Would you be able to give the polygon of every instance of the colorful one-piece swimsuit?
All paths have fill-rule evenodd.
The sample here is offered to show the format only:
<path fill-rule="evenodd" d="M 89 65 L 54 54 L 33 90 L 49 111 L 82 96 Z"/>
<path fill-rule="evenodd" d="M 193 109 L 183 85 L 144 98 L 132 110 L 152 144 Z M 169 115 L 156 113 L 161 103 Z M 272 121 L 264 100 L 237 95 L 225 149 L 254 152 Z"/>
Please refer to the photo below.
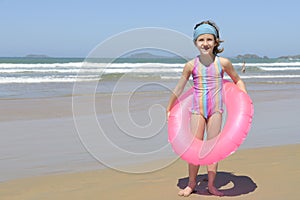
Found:
<path fill-rule="evenodd" d="M 222 83 L 223 77 L 223 72 L 222 67 L 220 63 L 219 57 L 215 56 L 215 61 L 208 66 L 204 66 L 199 60 L 199 56 L 194 59 L 194 67 L 192 73 L 194 85 L 192 113 L 202 115 L 206 120 L 215 113 L 218 112 L 222 113 L 223 111 L 222 93 L 223 81 Z"/>

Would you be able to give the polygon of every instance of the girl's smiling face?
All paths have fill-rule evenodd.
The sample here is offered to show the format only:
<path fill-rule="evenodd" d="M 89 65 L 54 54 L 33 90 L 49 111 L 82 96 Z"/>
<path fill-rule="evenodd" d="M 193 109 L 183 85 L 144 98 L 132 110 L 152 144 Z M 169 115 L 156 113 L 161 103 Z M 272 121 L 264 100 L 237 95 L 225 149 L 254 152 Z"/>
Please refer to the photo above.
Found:
<path fill-rule="evenodd" d="M 200 54 L 205 55 L 210 54 L 208 55 L 213 55 L 213 50 L 216 45 L 217 45 L 215 41 L 214 35 L 210 34 L 203 34 L 198 37 L 195 42 L 195 46 L 197 47 L 200 52 Z"/>

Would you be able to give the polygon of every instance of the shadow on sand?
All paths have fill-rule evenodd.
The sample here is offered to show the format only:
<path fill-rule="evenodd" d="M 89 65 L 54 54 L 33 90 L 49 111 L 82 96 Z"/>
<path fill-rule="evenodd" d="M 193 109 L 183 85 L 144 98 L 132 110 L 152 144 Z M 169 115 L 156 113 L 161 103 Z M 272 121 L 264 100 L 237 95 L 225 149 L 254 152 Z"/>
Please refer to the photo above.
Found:
<path fill-rule="evenodd" d="M 247 194 L 254 191 L 257 187 L 257 186 L 250 177 L 246 176 L 237 176 L 232 173 L 226 172 L 218 172 L 215 181 L 215 185 L 220 191 L 224 193 L 224 196 L 238 196 L 243 194 Z M 207 174 L 203 174 L 205 175 L 198 175 L 197 178 L 197 185 L 195 189 L 194 194 L 205 195 L 211 195 L 207 190 Z M 178 184 L 177 185 L 180 189 L 184 189 L 188 184 L 188 177 L 186 178 L 182 178 L 178 180 Z"/>

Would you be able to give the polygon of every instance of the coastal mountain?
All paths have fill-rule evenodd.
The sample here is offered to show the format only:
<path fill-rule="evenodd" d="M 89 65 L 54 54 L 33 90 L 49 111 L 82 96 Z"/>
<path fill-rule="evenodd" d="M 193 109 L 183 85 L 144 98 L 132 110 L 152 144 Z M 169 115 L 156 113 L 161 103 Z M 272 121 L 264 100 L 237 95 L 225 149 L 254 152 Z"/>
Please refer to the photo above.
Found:
<path fill-rule="evenodd" d="M 255 54 L 245 54 L 243 55 L 239 55 L 233 58 L 244 60 L 242 59 L 270 59 L 266 56 L 261 57 Z"/>
<path fill-rule="evenodd" d="M 300 55 L 295 55 L 291 56 L 281 56 L 277 58 L 281 59 L 300 59 Z"/>
<path fill-rule="evenodd" d="M 138 53 L 132 54 L 129 56 L 127 57 L 130 58 L 137 58 L 148 59 L 152 59 L 157 58 L 155 59 L 160 58 L 169 58 L 171 57 L 159 55 L 155 55 L 151 53 L 143 52 L 145 53 Z"/>
<path fill-rule="evenodd" d="M 269 57 L 265 56 L 261 57 L 255 54 L 246 54 L 242 55 L 239 55 L 233 58 L 236 59 L 242 60 L 253 59 L 270 59 Z M 280 59 L 287 60 L 285 59 L 294 60 L 300 60 L 300 54 L 298 55 L 290 55 L 277 57 L 274 59 Z"/>
<path fill-rule="evenodd" d="M 139 53 L 133 54 L 127 57 L 130 58 L 141 58 L 146 59 L 169 58 L 176 58 L 178 57 L 165 56 L 159 55 L 155 55 L 150 53 L 146 53 L 147 52 L 143 53 Z M 240 54 L 232 58 L 234 59 L 241 60 L 261 59 L 265 59 L 264 60 L 268 59 L 272 59 L 267 56 L 260 56 L 256 54 Z M 292 56 L 282 56 L 275 58 L 271 58 L 274 59 L 300 59 L 300 55 L 294 55 Z"/>
<path fill-rule="evenodd" d="M 24 57 L 28 58 L 49 58 L 49 56 L 42 54 L 29 54 Z"/>
<path fill-rule="evenodd" d="M 144 53 L 135 53 L 128 56 L 126 56 L 126 58 L 143 59 L 150 59 L 173 58 L 180 58 L 179 56 L 175 56 L 159 55 L 146 52 L 142 52 Z M 270 58 L 266 56 L 260 56 L 256 54 L 239 54 L 239 55 L 232 57 L 231 58 L 239 60 L 256 59 L 270 59 L 272 58 Z M 272 59 L 286 59 L 295 60 L 300 60 L 300 54 L 296 55 L 289 55 L 277 57 Z M 27 58 L 51 58 L 50 56 L 43 54 L 29 54 L 23 57 Z"/>

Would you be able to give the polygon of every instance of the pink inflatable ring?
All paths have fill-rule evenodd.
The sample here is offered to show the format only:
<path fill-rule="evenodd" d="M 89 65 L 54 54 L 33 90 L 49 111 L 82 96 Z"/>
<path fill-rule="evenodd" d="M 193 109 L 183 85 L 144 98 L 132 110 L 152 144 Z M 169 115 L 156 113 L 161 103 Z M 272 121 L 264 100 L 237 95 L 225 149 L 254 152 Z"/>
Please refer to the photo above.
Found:
<path fill-rule="evenodd" d="M 190 89 L 180 97 L 171 109 L 168 121 L 168 137 L 173 149 L 181 158 L 189 163 L 196 165 L 207 165 L 215 163 L 227 157 L 236 151 L 246 137 L 250 129 L 254 111 L 252 101 L 249 96 L 238 88 L 234 83 L 224 80 L 223 83 L 223 101 L 226 107 L 227 113 L 226 122 L 220 134 L 215 138 L 208 140 L 200 140 L 194 137 L 190 129 L 190 124 L 192 100 L 193 87 Z"/>

